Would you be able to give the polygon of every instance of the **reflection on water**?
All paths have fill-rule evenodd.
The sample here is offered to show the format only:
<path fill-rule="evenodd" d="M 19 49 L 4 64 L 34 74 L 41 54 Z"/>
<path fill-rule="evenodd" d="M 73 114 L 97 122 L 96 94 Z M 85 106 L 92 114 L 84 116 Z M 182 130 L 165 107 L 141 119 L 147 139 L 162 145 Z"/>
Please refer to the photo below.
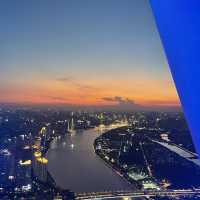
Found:
<path fill-rule="evenodd" d="M 99 136 L 103 131 L 118 127 L 119 127 L 119 124 L 114 126 L 100 127 L 93 129 L 82 131 L 78 131 L 67 135 L 59 139 L 55 139 L 52 143 L 50 148 L 48 152 L 48 158 L 49 160 L 48 169 L 58 185 L 66 189 L 70 189 L 75 192 L 88 192 L 97 191 L 114 190 L 129 189 L 131 188 L 130 184 L 120 177 L 110 168 L 94 153 L 93 144 L 95 138 Z"/>

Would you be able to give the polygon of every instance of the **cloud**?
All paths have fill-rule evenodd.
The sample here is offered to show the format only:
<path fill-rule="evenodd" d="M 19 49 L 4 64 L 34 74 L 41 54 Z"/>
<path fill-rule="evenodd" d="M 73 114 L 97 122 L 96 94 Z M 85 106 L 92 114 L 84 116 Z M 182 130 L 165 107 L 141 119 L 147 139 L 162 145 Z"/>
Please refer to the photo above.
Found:
<path fill-rule="evenodd" d="M 58 81 L 66 84 L 70 84 L 74 86 L 78 89 L 82 91 L 87 91 L 85 90 L 89 91 L 93 91 L 97 89 L 98 88 L 93 87 L 93 86 L 82 83 L 81 83 L 75 79 L 71 76 L 66 76 L 68 77 L 63 77 L 56 79 Z"/>
<path fill-rule="evenodd" d="M 114 105 L 108 105 L 108 108 L 115 110 L 124 110 L 128 111 L 133 110 L 137 110 L 142 108 L 141 105 L 135 103 L 134 100 L 127 98 L 119 96 L 114 96 L 116 97 L 103 97 L 102 100 L 109 102 L 117 103 Z"/>
<path fill-rule="evenodd" d="M 135 105 L 135 102 L 132 100 L 128 98 L 124 98 L 120 96 L 117 96 L 113 97 L 103 97 L 102 100 L 111 102 L 115 102 L 122 105 Z"/>
<path fill-rule="evenodd" d="M 70 76 L 66 77 L 64 77 L 56 79 L 57 81 L 66 83 L 67 82 L 72 82 L 73 80 L 74 79 Z"/>
<path fill-rule="evenodd" d="M 52 96 L 48 96 L 46 97 L 52 100 L 61 101 L 67 101 L 69 99 L 62 97 Z"/>
<path fill-rule="evenodd" d="M 96 88 L 92 86 L 79 83 L 74 84 L 76 85 L 78 89 L 83 90 L 91 90 L 89 91 L 93 90 L 96 90 Z"/>
<path fill-rule="evenodd" d="M 109 101 L 114 102 L 115 100 L 111 97 L 103 97 L 102 100 L 107 101 Z"/>

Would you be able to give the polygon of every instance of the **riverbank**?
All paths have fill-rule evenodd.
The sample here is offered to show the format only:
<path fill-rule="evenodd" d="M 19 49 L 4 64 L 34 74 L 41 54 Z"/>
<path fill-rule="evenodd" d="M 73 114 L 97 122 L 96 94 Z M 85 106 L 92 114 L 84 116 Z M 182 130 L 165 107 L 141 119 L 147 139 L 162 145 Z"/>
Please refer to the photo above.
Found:
<path fill-rule="evenodd" d="M 141 189 L 141 185 L 136 181 L 132 179 L 130 179 L 126 173 L 123 168 L 121 168 L 118 164 L 117 166 L 116 162 L 114 163 L 109 160 L 108 157 L 107 157 L 98 150 L 97 151 L 96 144 L 95 145 L 97 139 L 98 141 L 98 138 L 97 138 L 94 143 L 94 150 L 96 154 L 105 164 L 106 165 L 114 172 L 119 176 L 125 180 L 132 188 L 140 190 Z"/>
<path fill-rule="evenodd" d="M 128 190 L 132 188 L 129 183 L 121 177 L 107 165 L 95 154 L 93 146 L 95 139 L 103 133 L 101 126 L 97 128 L 76 132 L 72 135 L 67 135 L 59 139 L 59 138 L 52 141 L 49 151 L 47 153 L 48 161 L 48 169 L 54 179 L 59 186 L 66 189 L 69 188 L 75 192 L 95 192 L 111 190 Z M 112 129 L 112 126 L 107 126 L 105 130 Z"/>
<path fill-rule="evenodd" d="M 96 152 L 95 153 L 99 156 L 99 160 L 100 158 L 105 164 L 107 166 L 114 172 L 122 178 L 129 184 L 131 185 L 129 186 L 134 188 L 132 189 L 140 189 L 140 188 L 137 182 L 129 178 L 126 174 L 121 168 L 117 166 L 105 159 L 105 157 L 100 154 Z"/>

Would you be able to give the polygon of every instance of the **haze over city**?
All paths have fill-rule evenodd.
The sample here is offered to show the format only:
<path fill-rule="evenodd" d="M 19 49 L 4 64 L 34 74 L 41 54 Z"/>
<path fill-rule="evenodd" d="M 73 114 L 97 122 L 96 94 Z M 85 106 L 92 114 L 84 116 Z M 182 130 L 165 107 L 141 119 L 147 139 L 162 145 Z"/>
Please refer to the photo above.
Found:
<path fill-rule="evenodd" d="M 118 106 L 122 108 L 161 107 L 178 107 L 180 104 L 168 67 L 150 7 L 148 0 L 127 0 L 126 2 L 118 1 L 95 1 L 89 0 L 77 2 L 75 1 L 45 1 L 33 0 L 31 1 L 16 1 L 11 4 L 7 1 L 2 3 L 0 10 L 1 14 L 0 22 L 3 28 L 0 33 L 1 42 L 0 57 L 1 61 L 0 66 L 1 70 L 0 77 L 0 102 L 5 103 L 57 104 L 103 107 L 104 106 Z"/>

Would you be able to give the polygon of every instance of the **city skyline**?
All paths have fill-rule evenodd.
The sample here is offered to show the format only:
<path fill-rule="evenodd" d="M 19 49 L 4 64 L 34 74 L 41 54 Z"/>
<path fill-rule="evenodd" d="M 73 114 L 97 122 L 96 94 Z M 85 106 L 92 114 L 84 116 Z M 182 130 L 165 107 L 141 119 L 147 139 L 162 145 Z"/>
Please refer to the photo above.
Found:
<path fill-rule="evenodd" d="M 0 21 L 3 28 L 0 34 L 2 41 L 0 52 L 1 63 L 0 86 L 0 102 L 17 103 L 46 104 L 59 104 L 89 106 L 121 106 L 122 108 L 159 107 L 180 107 L 179 101 L 163 50 L 149 4 L 147 0 L 137 0 L 124 2 L 108 1 L 102 1 L 96 2 L 88 0 L 83 2 L 61 1 L 57 3 L 54 1 L 23 1 L 10 3 L 5 1 L 1 7 L 1 16 Z"/>

